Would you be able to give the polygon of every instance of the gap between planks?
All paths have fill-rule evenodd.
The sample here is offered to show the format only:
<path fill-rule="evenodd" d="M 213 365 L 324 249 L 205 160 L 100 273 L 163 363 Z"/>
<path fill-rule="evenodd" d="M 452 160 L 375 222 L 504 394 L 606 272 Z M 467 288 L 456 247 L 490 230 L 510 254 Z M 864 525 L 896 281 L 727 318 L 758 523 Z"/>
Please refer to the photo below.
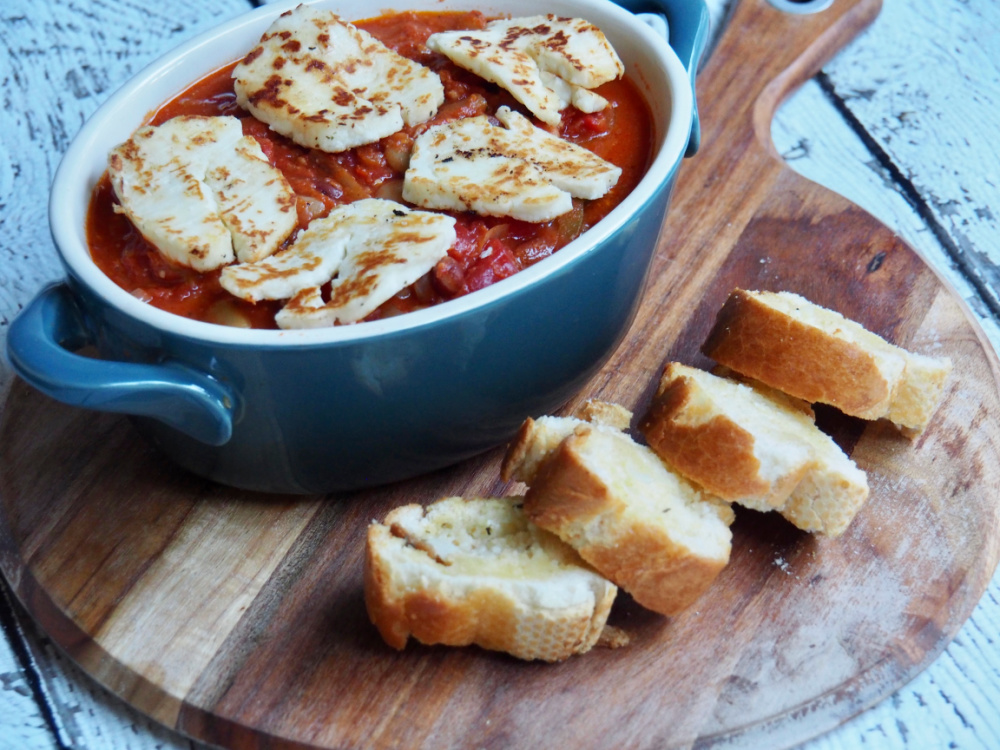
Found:
<path fill-rule="evenodd" d="M 49 733 L 54 747 L 60 750 L 70 750 L 62 740 L 54 712 L 43 687 L 42 677 L 27 645 L 27 637 L 19 623 L 29 616 L 22 612 L 20 618 L 15 610 L 21 605 L 15 601 L 6 578 L 0 578 L 0 628 L 10 647 L 23 674 L 32 698 Z"/>
<path fill-rule="evenodd" d="M 872 156 L 888 175 L 898 191 L 911 206 L 933 234 L 961 274 L 994 316 L 1000 320 L 1000 301 L 970 262 L 967 255 L 958 245 L 937 218 L 928 202 L 919 191 L 911 179 L 907 178 L 885 150 L 881 147 L 847 105 L 845 99 L 838 94 L 834 84 L 826 73 L 821 71 L 814 78 L 820 89 L 846 123 L 859 138 Z"/>

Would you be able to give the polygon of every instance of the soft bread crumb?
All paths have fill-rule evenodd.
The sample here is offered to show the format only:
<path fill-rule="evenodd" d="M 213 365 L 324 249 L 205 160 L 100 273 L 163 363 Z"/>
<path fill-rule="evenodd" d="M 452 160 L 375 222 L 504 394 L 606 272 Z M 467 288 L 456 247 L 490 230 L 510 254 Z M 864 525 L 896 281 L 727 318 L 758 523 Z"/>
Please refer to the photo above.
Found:
<path fill-rule="evenodd" d="M 776 388 L 771 387 L 760 381 L 746 376 L 730 368 L 721 365 L 717 365 L 709 371 L 714 375 L 749 386 L 759 393 L 789 409 L 800 412 L 805 415 L 811 420 L 815 422 L 815 411 L 807 401 L 790 395 Z"/>
<path fill-rule="evenodd" d="M 606 624 L 596 644 L 597 647 L 616 649 L 626 647 L 631 644 L 631 636 L 623 629 L 619 627 Z"/>

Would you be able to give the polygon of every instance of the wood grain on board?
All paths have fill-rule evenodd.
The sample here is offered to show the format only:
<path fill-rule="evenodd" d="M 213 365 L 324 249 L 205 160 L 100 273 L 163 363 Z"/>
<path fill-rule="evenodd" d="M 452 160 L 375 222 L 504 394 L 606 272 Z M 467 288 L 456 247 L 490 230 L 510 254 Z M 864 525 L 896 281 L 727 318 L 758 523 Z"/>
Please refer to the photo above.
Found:
<path fill-rule="evenodd" d="M 629 648 L 597 651 L 558 665 L 529 664 L 479 650 L 410 647 L 398 654 L 384 646 L 365 616 L 361 595 L 361 544 L 365 525 L 395 505 L 447 495 L 512 491 L 498 482 L 499 450 L 445 471 L 375 492 L 307 499 L 248 495 L 185 476 L 134 437 L 126 420 L 63 408 L 16 382 L 7 395 L 0 432 L 1 562 L 17 594 L 53 639 L 100 681 L 154 718 L 193 736 L 230 747 L 293 744 L 317 747 L 507 745 L 624 746 L 777 746 L 797 742 L 830 728 L 890 692 L 929 663 L 960 627 L 986 586 L 998 558 L 997 461 L 996 362 L 952 293 L 904 243 L 858 208 L 787 170 L 769 147 L 769 123 L 779 100 L 878 13 L 877 1 L 843 1 L 821 17 L 784 16 L 762 0 L 743 0 L 699 81 L 704 147 L 684 165 L 639 316 L 625 343 L 579 398 L 600 396 L 642 411 L 666 358 L 707 365 L 697 348 L 732 286 L 791 289 L 835 308 L 904 346 L 953 357 L 957 369 L 933 425 L 913 444 L 883 424 L 867 425 L 826 412 L 822 420 L 869 474 L 873 497 L 844 537 L 831 542 L 800 533 L 777 517 L 739 511 L 731 564 L 696 607 L 670 620 L 651 614 L 622 595 L 610 621 L 632 634 Z"/>

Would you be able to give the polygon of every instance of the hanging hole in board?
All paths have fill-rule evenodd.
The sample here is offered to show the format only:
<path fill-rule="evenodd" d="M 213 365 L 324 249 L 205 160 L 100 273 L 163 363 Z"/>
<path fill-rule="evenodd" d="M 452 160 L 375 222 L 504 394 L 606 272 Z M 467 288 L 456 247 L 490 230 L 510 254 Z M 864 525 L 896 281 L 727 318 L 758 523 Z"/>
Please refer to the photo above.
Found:
<path fill-rule="evenodd" d="M 772 6 L 784 12 L 795 14 L 810 14 L 820 12 L 828 8 L 833 4 L 834 0 L 768 0 Z"/>

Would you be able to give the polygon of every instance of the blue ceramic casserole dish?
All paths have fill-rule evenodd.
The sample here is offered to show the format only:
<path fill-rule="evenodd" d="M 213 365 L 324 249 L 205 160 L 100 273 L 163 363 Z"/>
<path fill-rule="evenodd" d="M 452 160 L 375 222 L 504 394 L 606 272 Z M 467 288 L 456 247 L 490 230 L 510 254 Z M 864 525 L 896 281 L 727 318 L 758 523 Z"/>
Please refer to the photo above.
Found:
<path fill-rule="evenodd" d="M 67 275 L 65 281 L 44 289 L 10 326 L 7 355 L 21 378 L 54 398 L 77 406 L 133 415 L 136 428 L 179 465 L 205 477 L 240 488 L 279 493 L 321 493 L 354 489 L 400 480 L 460 461 L 508 440 L 526 416 L 554 411 L 580 389 L 614 351 L 635 315 L 680 161 L 697 147 L 698 128 L 693 89 L 694 70 L 707 35 L 707 14 L 700 0 L 660 0 L 623 6 L 603 0 L 552 0 L 544 12 L 585 18 L 604 30 L 653 109 L 656 141 L 652 167 L 632 194 L 592 229 L 547 259 L 485 289 L 432 308 L 384 320 L 319 330 L 269 331 L 228 328 L 178 317 L 151 307 L 115 285 L 92 263 L 86 246 L 85 217 L 92 189 L 106 167 L 107 152 L 140 125 L 148 113 L 199 77 L 246 53 L 278 14 L 298 3 L 271 4 L 205 33 L 152 64 L 111 97 L 83 127 L 62 160 L 52 188 L 49 223 Z M 505 0 L 494 4 L 456 0 L 430 8 L 425 0 L 403 0 L 391 9 L 480 9 L 488 14 L 529 15 L 539 12 L 528 0 Z M 358 11 L 346 0 L 317 1 L 350 20 Z M 97 348 L 99 360 L 73 353 L 87 344 Z M 671 32 L 668 46 L 656 21 L 664 16 Z"/>

